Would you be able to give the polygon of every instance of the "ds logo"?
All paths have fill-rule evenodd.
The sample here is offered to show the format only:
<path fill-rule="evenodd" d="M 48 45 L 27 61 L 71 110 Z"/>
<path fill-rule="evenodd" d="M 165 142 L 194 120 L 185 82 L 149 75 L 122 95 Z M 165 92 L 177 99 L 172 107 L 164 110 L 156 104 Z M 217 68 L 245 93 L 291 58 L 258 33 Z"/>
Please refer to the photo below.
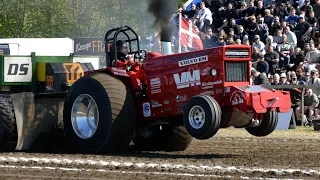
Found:
<path fill-rule="evenodd" d="M 8 70 L 7 75 L 26 75 L 28 74 L 29 64 L 9 64 L 9 66 Z"/>
<path fill-rule="evenodd" d="M 144 117 L 150 117 L 151 115 L 151 109 L 150 104 L 148 101 L 147 103 L 143 103 L 143 111 Z"/>

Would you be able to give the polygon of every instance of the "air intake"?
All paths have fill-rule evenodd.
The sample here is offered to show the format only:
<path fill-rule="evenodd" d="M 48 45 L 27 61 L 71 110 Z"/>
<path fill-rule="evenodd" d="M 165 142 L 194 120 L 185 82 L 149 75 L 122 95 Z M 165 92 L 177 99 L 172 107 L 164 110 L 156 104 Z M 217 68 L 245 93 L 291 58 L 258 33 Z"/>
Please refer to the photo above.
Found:
<path fill-rule="evenodd" d="M 228 58 L 249 58 L 249 49 L 226 49 L 225 53 L 225 57 Z"/>

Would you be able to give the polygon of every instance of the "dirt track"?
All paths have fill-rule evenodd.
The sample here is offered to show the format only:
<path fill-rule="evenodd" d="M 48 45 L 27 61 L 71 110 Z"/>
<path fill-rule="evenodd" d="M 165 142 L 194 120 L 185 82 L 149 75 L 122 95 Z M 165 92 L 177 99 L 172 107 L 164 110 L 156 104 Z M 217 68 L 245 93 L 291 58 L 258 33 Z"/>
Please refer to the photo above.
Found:
<path fill-rule="evenodd" d="M 47 154 L 31 153 L 4 153 L 0 154 L 0 162 L 1 168 L 0 179 L 107 179 L 191 179 L 232 179 L 277 178 L 320 179 L 320 133 L 314 132 L 307 133 L 302 131 L 293 133 L 292 131 L 279 131 L 275 133 L 267 138 L 256 138 L 249 135 L 243 130 L 228 129 L 220 131 L 215 137 L 209 140 L 203 141 L 194 140 L 188 150 L 181 152 L 134 152 L 118 155 L 99 156 L 91 155 Z"/>

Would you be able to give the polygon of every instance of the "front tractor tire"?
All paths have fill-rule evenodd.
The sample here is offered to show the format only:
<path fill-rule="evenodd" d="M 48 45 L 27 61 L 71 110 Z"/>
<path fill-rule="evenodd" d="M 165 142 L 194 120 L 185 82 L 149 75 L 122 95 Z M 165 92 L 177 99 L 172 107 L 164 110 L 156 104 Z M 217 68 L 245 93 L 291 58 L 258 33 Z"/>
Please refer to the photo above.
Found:
<path fill-rule="evenodd" d="M 252 135 L 259 137 L 263 137 L 268 135 L 272 133 L 275 129 L 278 123 L 278 114 L 276 111 L 272 110 L 264 114 L 263 115 L 261 122 L 261 124 L 256 127 L 249 127 L 245 129 Z"/>
<path fill-rule="evenodd" d="M 130 92 L 120 80 L 107 74 L 101 73 L 96 73 L 89 76 L 82 77 L 74 83 L 67 95 L 64 105 L 64 110 L 63 114 L 64 120 L 64 128 L 67 144 L 72 152 L 81 153 L 90 153 L 94 154 L 110 152 L 122 152 L 127 150 L 132 139 L 134 132 L 136 117 L 133 98 Z"/>
<path fill-rule="evenodd" d="M 220 126 L 222 113 L 220 106 L 216 100 L 210 96 L 204 95 L 200 96 L 196 96 L 190 99 L 188 103 L 186 105 L 184 111 L 183 120 L 184 118 L 184 124 L 187 130 L 194 138 L 202 140 L 208 139 L 215 135 L 218 131 Z"/>

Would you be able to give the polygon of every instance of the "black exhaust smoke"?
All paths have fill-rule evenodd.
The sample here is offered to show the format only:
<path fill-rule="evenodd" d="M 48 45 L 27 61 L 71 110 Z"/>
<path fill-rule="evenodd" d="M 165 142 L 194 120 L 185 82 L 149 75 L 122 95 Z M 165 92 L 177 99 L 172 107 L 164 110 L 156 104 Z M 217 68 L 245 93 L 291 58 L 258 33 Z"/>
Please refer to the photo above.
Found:
<path fill-rule="evenodd" d="M 161 41 L 170 42 L 171 42 L 171 37 L 173 34 L 173 29 L 170 23 L 172 15 L 175 13 L 179 2 L 179 0 L 147 0 L 149 1 L 148 12 L 152 13 L 155 17 L 155 21 L 154 26 L 160 26 L 161 32 L 160 30 L 160 35 Z"/>

